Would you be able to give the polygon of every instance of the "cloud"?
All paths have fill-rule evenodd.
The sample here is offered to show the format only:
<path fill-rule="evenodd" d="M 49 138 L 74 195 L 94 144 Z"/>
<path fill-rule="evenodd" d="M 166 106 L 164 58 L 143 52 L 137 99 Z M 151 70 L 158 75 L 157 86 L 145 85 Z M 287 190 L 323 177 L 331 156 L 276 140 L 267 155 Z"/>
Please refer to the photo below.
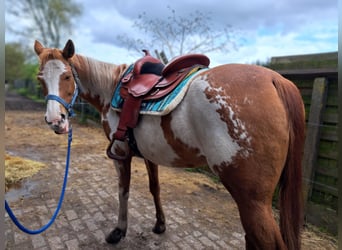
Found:
<path fill-rule="evenodd" d="M 229 62 L 254 63 L 257 61 L 265 62 L 275 56 L 280 56 L 304 54 L 318 53 L 336 51 L 338 43 L 337 38 L 337 25 L 327 28 L 325 21 L 321 23 L 318 22 L 313 25 L 315 28 L 309 25 L 303 25 L 295 31 L 290 31 L 285 33 L 280 30 L 272 32 L 265 32 L 263 28 L 258 31 L 253 31 L 246 33 L 246 44 L 242 45 L 237 51 L 232 51 L 226 61 L 224 57 L 223 57 L 218 54 L 212 56 L 215 58 L 219 58 L 217 64 L 221 64 Z"/>
<path fill-rule="evenodd" d="M 330 1 L 312 0 L 267 0 L 249 1 L 245 0 L 235 1 L 222 1 L 218 0 L 196 1 L 192 0 L 172 1 L 159 1 L 147 0 L 143 1 L 133 0 L 118 1 L 104 0 L 99 4 L 94 4 L 94 1 L 88 0 L 84 0 L 80 3 L 84 4 L 86 14 L 84 18 L 84 22 L 90 30 L 89 38 L 96 42 L 106 43 L 118 46 L 122 46 L 121 42 L 117 39 L 118 35 L 126 34 L 131 35 L 136 35 L 140 31 L 133 27 L 134 20 L 142 13 L 145 12 L 152 18 L 161 18 L 170 16 L 170 8 L 174 9 L 177 15 L 186 16 L 197 10 L 207 13 L 211 17 L 212 29 L 221 29 L 223 25 L 231 25 L 235 28 L 244 32 L 248 32 L 263 29 L 269 32 L 277 32 L 281 31 L 284 35 L 295 31 L 308 24 L 312 23 L 315 18 L 322 20 L 337 20 L 337 0 Z"/>
<path fill-rule="evenodd" d="M 175 9 L 177 15 L 186 17 L 197 10 L 208 14 L 211 18 L 210 22 L 212 30 L 219 29 L 228 24 L 238 31 L 239 35 L 238 40 L 243 41 L 236 51 L 231 51 L 225 54 L 220 52 L 210 54 L 213 64 L 219 64 L 229 62 L 254 62 L 258 60 L 264 61 L 273 56 L 332 51 L 337 50 L 337 25 L 338 15 L 337 0 L 324 1 L 320 0 L 260 0 L 256 1 L 242 0 L 237 1 L 209 0 L 198 1 L 192 0 L 168 0 L 164 1 L 144 0 L 103 0 L 99 2 L 91 0 L 75 0 L 82 6 L 84 11 L 83 16 L 79 18 L 75 26 L 72 38 L 75 42 L 76 47 L 81 53 L 110 62 L 130 62 L 134 60 L 122 43 L 118 38 L 118 35 L 127 34 L 138 35 L 143 38 L 149 35 L 138 31 L 133 25 L 136 18 L 144 11 L 152 18 L 168 17 L 170 13 L 169 8 Z M 6 23 L 6 25 L 13 25 L 21 20 L 15 20 L 14 24 Z M 11 37 L 6 35 L 6 41 Z"/>

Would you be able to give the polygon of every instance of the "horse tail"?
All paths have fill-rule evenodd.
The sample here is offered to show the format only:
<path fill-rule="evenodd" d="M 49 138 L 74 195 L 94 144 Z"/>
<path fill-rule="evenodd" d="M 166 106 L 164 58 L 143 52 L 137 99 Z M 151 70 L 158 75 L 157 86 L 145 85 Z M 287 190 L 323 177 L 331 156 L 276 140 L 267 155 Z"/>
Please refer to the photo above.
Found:
<path fill-rule="evenodd" d="M 289 125 L 289 144 L 286 162 L 280 178 L 279 185 L 280 217 L 280 230 L 285 243 L 288 249 L 301 249 L 301 240 L 300 238 L 301 228 L 303 224 L 303 207 L 302 184 L 302 160 L 305 137 L 305 115 L 304 106 L 301 95 L 297 87 L 290 81 L 281 77 L 277 77 L 272 81 L 277 91 L 279 96 L 282 101 L 287 113 Z"/>

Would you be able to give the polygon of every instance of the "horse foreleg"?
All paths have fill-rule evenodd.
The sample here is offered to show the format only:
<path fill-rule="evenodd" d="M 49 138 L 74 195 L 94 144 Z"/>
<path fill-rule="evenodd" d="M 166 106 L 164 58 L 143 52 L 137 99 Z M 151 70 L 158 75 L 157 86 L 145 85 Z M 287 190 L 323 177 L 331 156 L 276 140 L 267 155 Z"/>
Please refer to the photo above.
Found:
<path fill-rule="evenodd" d="M 164 233 L 166 229 L 165 222 L 165 218 L 160 199 L 160 189 L 158 171 L 158 165 L 157 165 L 152 162 L 145 159 L 145 162 L 148 173 L 149 179 L 149 185 L 150 191 L 153 197 L 156 211 L 156 218 L 157 220 L 153 230 L 154 233 L 159 234 Z"/>
<path fill-rule="evenodd" d="M 118 243 L 121 239 L 121 238 L 125 237 L 127 229 L 128 206 L 129 190 L 130 186 L 131 170 L 131 157 L 129 157 L 125 160 L 121 161 L 114 161 L 115 166 L 118 174 L 119 180 L 118 186 L 119 188 L 119 211 L 118 222 L 116 227 L 106 238 L 106 242 L 113 244 Z"/>

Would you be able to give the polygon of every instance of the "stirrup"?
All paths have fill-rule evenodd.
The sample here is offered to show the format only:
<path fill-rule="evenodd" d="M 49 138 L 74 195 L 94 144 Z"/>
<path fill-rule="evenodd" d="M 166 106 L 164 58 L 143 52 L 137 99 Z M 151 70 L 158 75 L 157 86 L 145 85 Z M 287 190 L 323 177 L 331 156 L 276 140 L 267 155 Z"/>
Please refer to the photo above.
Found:
<path fill-rule="evenodd" d="M 114 160 L 122 161 L 126 160 L 129 156 L 129 152 L 128 154 L 124 156 L 120 156 L 116 154 L 114 154 L 111 150 L 113 144 L 116 139 L 113 135 L 113 138 L 110 143 L 108 147 L 107 148 L 106 152 L 108 157 Z"/>

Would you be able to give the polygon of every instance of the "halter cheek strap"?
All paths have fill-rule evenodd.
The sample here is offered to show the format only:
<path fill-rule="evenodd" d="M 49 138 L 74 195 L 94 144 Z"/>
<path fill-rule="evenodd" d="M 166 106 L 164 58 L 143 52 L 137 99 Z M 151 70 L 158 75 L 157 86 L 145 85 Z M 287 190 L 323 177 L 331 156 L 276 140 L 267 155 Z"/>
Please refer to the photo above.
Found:
<path fill-rule="evenodd" d="M 71 117 L 75 116 L 75 114 L 72 108 L 77 98 L 78 94 L 78 88 L 77 84 L 76 84 L 74 93 L 72 99 L 70 103 L 68 103 L 63 99 L 56 95 L 48 95 L 45 97 L 46 103 L 49 100 L 54 100 L 58 102 L 64 106 L 64 107 L 68 112 L 69 117 Z"/>
<path fill-rule="evenodd" d="M 75 91 L 74 91 L 72 99 L 70 103 L 68 103 L 63 99 L 56 95 L 54 95 L 50 94 L 45 97 L 46 102 L 49 100 L 53 100 L 58 102 L 64 106 L 64 107 L 68 112 L 68 116 L 71 117 L 75 116 L 75 114 L 72 108 L 78 96 L 79 92 L 79 88 L 80 80 L 78 76 L 77 72 L 73 64 L 70 63 L 71 68 L 72 70 L 73 76 L 75 80 L 76 84 L 75 85 Z"/>

